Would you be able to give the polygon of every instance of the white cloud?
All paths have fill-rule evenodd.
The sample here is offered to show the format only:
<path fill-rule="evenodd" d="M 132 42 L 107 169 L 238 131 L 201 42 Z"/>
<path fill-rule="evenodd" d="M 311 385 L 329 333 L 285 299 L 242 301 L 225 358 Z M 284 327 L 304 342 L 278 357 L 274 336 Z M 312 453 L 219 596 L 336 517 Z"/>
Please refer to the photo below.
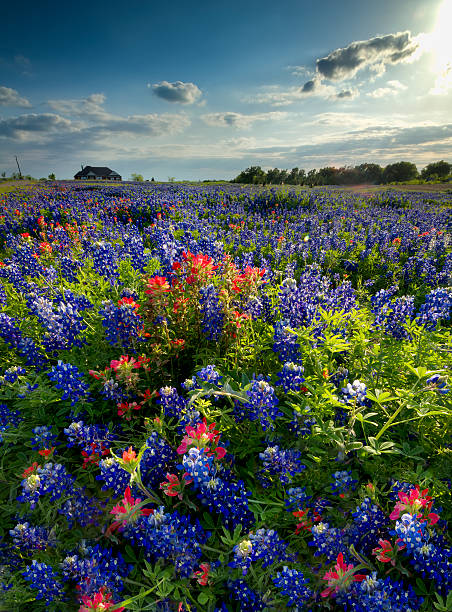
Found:
<path fill-rule="evenodd" d="M 379 88 L 373 91 L 368 93 L 367 96 L 377 99 L 397 94 L 407 89 L 407 86 L 403 84 L 397 80 L 392 80 L 387 82 L 387 86 Z"/>
<path fill-rule="evenodd" d="M 217 127 L 232 127 L 245 129 L 250 128 L 253 123 L 257 121 L 278 121 L 286 118 L 288 114 L 285 112 L 273 111 L 275 112 L 250 114 L 250 115 L 234 112 L 221 112 L 205 114 L 201 116 L 202 119 L 207 125 Z"/>
<path fill-rule="evenodd" d="M 179 81 L 171 83 L 167 81 L 163 81 L 156 84 L 148 84 L 148 88 L 152 88 L 154 94 L 159 97 L 169 102 L 172 102 L 184 104 L 193 104 L 201 99 L 202 92 L 195 83 L 188 82 L 186 83 Z"/>
<path fill-rule="evenodd" d="M 29 107 L 31 106 L 30 102 L 25 98 L 21 97 L 16 90 L 4 86 L 0 86 L 0 106 L 8 106 Z"/>

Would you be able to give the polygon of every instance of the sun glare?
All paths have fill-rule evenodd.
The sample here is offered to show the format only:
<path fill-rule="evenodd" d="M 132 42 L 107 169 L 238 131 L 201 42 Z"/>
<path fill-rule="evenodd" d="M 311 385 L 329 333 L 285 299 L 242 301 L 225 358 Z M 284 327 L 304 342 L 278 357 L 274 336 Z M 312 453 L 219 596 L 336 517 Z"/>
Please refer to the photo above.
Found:
<path fill-rule="evenodd" d="M 428 35 L 427 46 L 428 50 L 432 52 L 434 65 L 433 69 L 437 77 L 435 83 L 432 93 L 440 94 L 445 92 L 452 87 L 452 38 L 451 34 L 452 16 L 452 0 L 445 0 L 441 5 L 439 9 L 436 22 L 435 27 L 432 33 Z"/>

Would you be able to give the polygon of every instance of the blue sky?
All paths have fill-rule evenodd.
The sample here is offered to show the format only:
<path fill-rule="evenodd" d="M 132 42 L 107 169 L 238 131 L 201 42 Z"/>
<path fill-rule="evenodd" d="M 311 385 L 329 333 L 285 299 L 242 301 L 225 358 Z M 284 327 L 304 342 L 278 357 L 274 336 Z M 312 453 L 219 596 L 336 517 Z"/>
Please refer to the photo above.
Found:
<path fill-rule="evenodd" d="M 188 2 L 113 1 L 88 3 L 22 2 L 20 7 L 10 3 L 2 9 L 2 35 L 0 39 L 0 171 L 8 174 L 15 170 L 14 154 L 21 159 L 23 172 L 39 177 L 55 172 L 58 178 L 71 178 L 81 165 L 108 165 L 128 179 L 132 171 L 164 181 L 171 175 L 179 179 L 231 178 L 248 166 L 312 169 L 328 165 L 338 166 L 373 161 L 384 164 L 403 159 L 414 161 L 420 168 L 437 159 L 452 161 L 452 38 L 449 31 L 452 20 L 452 0 L 307 1 L 303 0 Z"/>

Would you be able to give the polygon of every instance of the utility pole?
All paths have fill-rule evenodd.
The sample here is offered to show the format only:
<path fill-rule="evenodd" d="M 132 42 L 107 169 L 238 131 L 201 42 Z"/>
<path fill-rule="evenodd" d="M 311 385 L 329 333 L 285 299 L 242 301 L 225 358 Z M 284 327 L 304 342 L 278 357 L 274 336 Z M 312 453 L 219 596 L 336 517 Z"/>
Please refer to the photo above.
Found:
<path fill-rule="evenodd" d="M 19 172 L 19 178 L 22 179 L 21 169 L 20 168 L 17 156 L 15 156 L 16 161 Z"/>

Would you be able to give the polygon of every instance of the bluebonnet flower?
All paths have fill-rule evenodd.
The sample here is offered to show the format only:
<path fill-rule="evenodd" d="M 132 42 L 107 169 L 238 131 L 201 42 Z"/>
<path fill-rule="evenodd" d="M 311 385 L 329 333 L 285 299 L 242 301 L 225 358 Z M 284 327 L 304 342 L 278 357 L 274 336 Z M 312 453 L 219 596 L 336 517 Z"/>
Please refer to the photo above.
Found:
<path fill-rule="evenodd" d="M 31 431 L 34 435 L 31 441 L 31 445 L 34 450 L 48 449 L 54 446 L 55 441 L 57 437 L 57 434 L 52 433 L 51 427 L 43 426 L 38 426 Z"/>
<path fill-rule="evenodd" d="M 281 593 L 283 595 L 289 598 L 287 605 L 288 609 L 292 606 L 297 607 L 303 607 L 312 596 L 314 591 L 307 586 L 309 582 L 304 576 L 302 572 L 295 569 L 289 569 L 288 567 L 284 566 L 282 571 L 277 573 L 276 576 L 272 576 L 272 582 Z"/>
<path fill-rule="evenodd" d="M 98 242 L 91 246 L 91 250 L 94 268 L 99 275 L 103 276 L 113 285 L 119 278 L 119 273 L 117 260 L 118 258 L 117 254 L 112 244 L 104 242 Z"/>
<path fill-rule="evenodd" d="M 349 542 L 353 544 L 358 551 L 365 555 L 369 555 L 372 548 L 378 544 L 379 539 L 386 535 L 388 524 L 388 519 L 378 506 L 371 501 L 367 496 L 352 514 L 353 518 L 353 523 L 348 529 L 348 534 Z"/>
<path fill-rule="evenodd" d="M 29 522 L 19 523 L 12 529 L 8 531 L 14 544 L 25 553 L 29 550 L 45 550 L 48 546 L 53 547 L 56 545 L 56 540 L 53 531 L 50 531 L 44 527 L 30 525 Z"/>
<path fill-rule="evenodd" d="M 17 247 L 13 255 L 13 262 L 17 264 L 23 274 L 33 277 L 38 277 L 44 274 L 45 269 L 44 267 L 35 256 L 35 251 L 33 247 L 27 244 L 22 244 Z"/>
<path fill-rule="evenodd" d="M 162 406 L 165 416 L 179 418 L 182 412 L 186 407 L 188 402 L 184 397 L 180 396 L 175 388 L 167 386 L 159 389 L 159 397 L 156 403 Z"/>
<path fill-rule="evenodd" d="M 2 284 L 1 286 L 0 284 L 0 307 L 6 307 L 7 305 L 7 297 L 5 289 Z"/>
<path fill-rule="evenodd" d="M 54 501 L 58 499 L 63 495 L 70 495 L 74 490 L 74 477 L 68 473 L 63 465 L 50 462 L 37 468 L 36 472 L 32 473 L 24 478 L 21 483 L 23 491 L 21 495 L 16 498 L 20 502 L 29 502 L 31 509 L 34 509 L 39 499 L 43 495 L 50 494 L 50 501 Z"/>
<path fill-rule="evenodd" d="M 449 392 L 449 390 L 446 386 L 446 381 L 439 374 L 435 374 L 427 380 L 425 384 L 432 390 L 436 391 L 441 394 L 445 394 Z"/>
<path fill-rule="evenodd" d="M 331 484 L 331 488 L 333 495 L 338 495 L 342 497 L 346 494 L 356 489 L 357 480 L 352 479 L 352 471 L 337 471 L 332 475 L 334 480 Z"/>
<path fill-rule="evenodd" d="M 75 422 L 74 420 L 64 431 L 68 438 L 68 447 L 79 446 L 86 461 L 93 461 L 97 462 L 103 456 L 108 455 L 112 442 L 117 438 L 116 434 L 112 432 L 106 427 L 98 425 L 85 425 L 83 421 Z"/>
<path fill-rule="evenodd" d="M 278 408 L 279 402 L 274 389 L 268 382 L 259 377 L 253 381 L 251 387 L 247 392 L 249 400 L 242 406 L 251 421 L 259 421 L 264 431 L 268 429 L 274 429 L 273 421 L 279 416 L 284 415 Z"/>
<path fill-rule="evenodd" d="M 413 548 L 410 552 L 410 562 L 413 566 L 415 571 L 421 574 L 421 576 L 432 581 L 437 591 L 446 597 L 452 588 L 452 553 L 451 549 L 435 545 L 433 542 L 425 542 L 420 545 Z"/>
<path fill-rule="evenodd" d="M 371 575 L 366 576 L 362 583 L 354 582 L 348 590 L 338 592 L 336 596 L 336 602 L 342 606 L 344 610 L 354 612 L 414 612 L 419 609 L 423 601 L 421 597 L 417 597 L 411 585 L 406 586 L 404 583 L 395 581 L 389 576 L 383 579 L 377 577 L 375 571 Z"/>
<path fill-rule="evenodd" d="M 156 487 L 164 478 L 170 467 L 178 456 L 168 443 L 154 430 L 146 440 L 146 449 L 142 457 L 140 464 L 140 471 L 142 480 L 145 485 L 150 488 Z"/>
<path fill-rule="evenodd" d="M 77 522 L 81 527 L 85 527 L 89 525 L 95 524 L 102 513 L 102 505 L 100 501 L 95 499 L 92 495 L 86 495 L 84 489 L 76 487 L 69 498 L 65 500 L 58 510 L 58 514 L 65 516 L 68 523 L 68 528 L 72 530 Z"/>
<path fill-rule="evenodd" d="M 112 301 L 106 301 L 102 302 L 103 307 L 99 312 L 103 317 L 102 322 L 109 344 L 114 345 L 120 344 L 125 349 L 132 348 L 136 342 L 140 342 L 144 341 L 144 332 L 143 321 L 138 312 L 139 305 L 131 298 L 120 298 L 116 307 Z"/>
<path fill-rule="evenodd" d="M 346 534 L 343 530 L 334 527 L 330 527 L 329 523 L 321 521 L 311 527 L 311 532 L 313 539 L 308 545 L 316 547 L 315 556 L 325 555 L 327 559 L 331 562 L 337 559 L 338 554 L 342 553 L 347 563 L 351 562 L 351 557 L 348 551 L 348 542 Z"/>
<path fill-rule="evenodd" d="M 425 302 L 420 306 L 419 315 L 417 319 L 419 323 L 425 325 L 427 329 L 432 330 L 436 328 L 438 322 L 442 320 L 447 321 L 452 317 L 452 292 L 450 289 L 438 288 L 428 294 L 425 298 Z"/>
<path fill-rule="evenodd" d="M 317 423 L 315 417 L 311 416 L 311 408 L 308 406 L 298 410 L 293 411 L 293 416 L 292 420 L 288 424 L 288 429 L 298 438 L 307 436 L 311 435 L 313 426 Z"/>
<path fill-rule="evenodd" d="M 116 403 L 120 402 L 127 397 L 124 391 L 121 387 L 119 383 L 112 378 L 102 382 L 101 395 L 107 399 L 115 402 Z"/>
<path fill-rule="evenodd" d="M 210 480 L 213 474 L 214 469 L 213 464 L 214 457 L 205 454 L 205 449 L 199 449 L 195 447 L 191 447 L 183 457 L 182 464 L 187 474 L 193 482 L 195 489 L 205 486 Z"/>
<path fill-rule="evenodd" d="M 19 411 L 11 411 L 6 404 L 0 404 L 0 444 L 3 440 L 2 433 L 6 431 L 12 427 L 17 427 L 20 422 L 24 420 Z"/>
<path fill-rule="evenodd" d="M 120 552 L 114 555 L 112 549 L 103 548 L 98 544 L 94 546 L 82 546 L 80 551 L 76 551 L 65 558 L 62 563 L 62 573 L 65 578 L 76 582 L 78 586 L 78 592 L 80 596 L 92 595 L 98 592 L 100 588 L 105 587 L 106 590 L 116 596 L 123 591 L 124 587 L 123 580 L 130 572 L 132 568 L 126 564 Z"/>
<path fill-rule="evenodd" d="M 277 373 L 279 379 L 276 383 L 277 386 L 282 386 L 284 392 L 287 393 L 290 391 L 294 391 L 296 392 L 300 390 L 304 381 L 303 373 L 304 369 L 301 365 L 296 364 L 292 362 L 286 362 L 283 367 L 282 371 Z"/>
<path fill-rule="evenodd" d="M 421 546 L 428 541 L 429 535 L 426 528 L 427 526 L 426 522 L 419 520 L 416 516 L 406 513 L 401 516 L 401 519 L 396 521 L 394 532 L 399 538 L 398 543 L 402 544 L 405 546 L 408 553 Z"/>
<path fill-rule="evenodd" d="M 62 600 L 64 597 L 63 585 L 58 574 L 51 566 L 44 563 L 39 563 L 35 560 L 33 560 L 31 565 L 26 568 L 26 569 L 22 574 L 26 581 L 30 583 L 30 587 L 37 590 L 36 599 L 39 600 L 43 600 L 47 603 Z"/>
<path fill-rule="evenodd" d="M 96 479 L 105 482 L 102 486 L 102 490 L 112 489 L 114 497 L 121 496 L 123 495 L 125 490 L 130 484 L 131 474 L 122 468 L 116 460 L 112 457 L 108 457 L 99 461 L 100 474 L 96 475 Z"/>
<path fill-rule="evenodd" d="M 60 359 L 57 365 L 53 367 L 51 371 L 46 375 L 55 383 L 55 387 L 63 391 L 62 400 L 71 399 L 71 407 L 81 401 L 90 401 L 89 389 L 89 385 L 83 382 L 83 373 L 75 366 L 68 363 L 63 363 Z"/>
<path fill-rule="evenodd" d="M 69 302 L 61 301 L 54 310 L 53 302 L 41 296 L 32 296 L 28 298 L 27 303 L 31 313 L 36 315 L 45 329 L 42 339 L 42 343 L 46 350 L 50 352 L 68 350 L 75 346 L 79 347 L 83 345 L 83 339 L 79 339 L 79 334 L 87 328 L 82 316 L 77 308 Z"/>
<path fill-rule="evenodd" d="M 287 511 L 291 511 L 301 509 L 308 505 L 309 501 L 312 498 L 306 494 L 306 487 L 296 487 L 294 488 L 289 488 L 286 493 L 286 498 L 284 502 Z"/>
<path fill-rule="evenodd" d="M 228 588 L 230 593 L 230 597 L 238 603 L 242 612 L 260 612 L 266 609 L 267 605 L 259 594 L 249 587 L 245 580 L 241 579 L 237 579 L 228 583 Z"/>
<path fill-rule="evenodd" d="M 293 560 L 291 555 L 287 553 L 288 544 L 284 541 L 280 539 L 278 533 L 274 530 L 270 530 L 262 528 L 250 534 L 233 548 L 234 558 L 229 564 L 232 568 L 241 568 L 243 575 L 247 574 L 251 564 L 261 560 L 263 569 L 277 562 L 289 561 Z"/>
<path fill-rule="evenodd" d="M 215 368 L 215 365 L 209 365 L 199 370 L 201 371 L 196 372 L 196 375 L 201 382 L 205 382 L 214 385 L 218 385 L 223 377 L 219 373 Z"/>
<path fill-rule="evenodd" d="M 288 484 L 298 474 L 305 470 L 306 466 L 301 463 L 302 452 L 292 449 L 281 449 L 277 446 L 268 446 L 264 452 L 258 455 L 262 462 L 263 466 L 257 473 L 257 477 L 264 488 L 267 488 L 277 481 L 284 485 Z"/>
<path fill-rule="evenodd" d="M 414 313 L 414 298 L 411 296 L 407 296 L 391 299 L 391 291 L 381 290 L 376 295 L 371 298 L 372 306 L 372 311 L 375 315 L 375 327 L 383 330 L 397 339 L 403 339 L 408 337 L 408 333 L 404 327 L 406 320 L 412 318 Z"/>
<path fill-rule="evenodd" d="M 218 341 L 223 331 L 224 315 L 222 305 L 217 291 L 214 286 L 211 284 L 200 289 L 200 302 L 202 318 L 202 331 L 210 341 Z"/>
<path fill-rule="evenodd" d="M 401 492 L 408 493 L 416 487 L 413 484 L 408 482 L 400 482 L 396 480 L 392 480 L 390 484 L 391 488 L 388 494 L 389 498 L 394 501 L 399 501 L 398 493 Z"/>
<path fill-rule="evenodd" d="M 359 405 L 368 405 L 367 394 L 367 388 L 365 384 L 358 380 L 356 380 L 352 383 L 348 383 L 342 390 L 344 400 L 348 403 L 355 401 Z"/>
<path fill-rule="evenodd" d="M 179 420 L 177 425 L 176 430 L 179 434 L 184 435 L 187 426 L 190 426 L 196 428 L 197 424 L 202 422 L 201 416 L 199 411 L 192 407 L 185 409 L 181 412 Z"/>
<path fill-rule="evenodd" d="M 17 366 L 13 366 L 7 369 L 6 369 L 4 373 L 4 377 L 5 381 L 11 384 L 13 384 L 20 376 L 24 376 L 26 375 L 26 371 L 23 367 Z"/>
<path fill-rule="evenodd" d="M 273 350 L 282 362 L 296 362 L 301 361 L 300 347 L 297 341 L 298 339 L 297 333 L 291 329 L 287 322 L 276 322 L 274 329 L 274 339 Z"/>
<path fill-rule="evenodd" d="M 123 532 L 125 537 L 144 550 L 147 558 L 156 560 L 160 559 L 172 563 L 175 567 L 177 572 L 183 577 L 188 577 L 192 575 L 202 556 L 201 546 L 205 543 L 210 536 L 209 532 L 205 532 L 198 521 L 191 523 L 189 517 L 180 515 L 177 511 L 165 515 L 163 506 L 148 516 L 140 516 L 135 524 L 128 525 Z"/>
<path fill-rule="evenodd" d="M 210 510 L 220 514 L 225 525 L 229 529 L 234 529 L 237 525 L 241 524 L 244 529 L 249 528 L 255 523 L 255 518 L 248 506 L 248 499 L 252 493 L 246 491 L 243 481 L 234 482 L 215 476 L 210 479 L 200 490 L 198 497 L 203 505 Z"/>
<path fill-rule="evenodd" d="M 82 261 L 75 260 L 69 257 L 63 256 L 60 260 L 60 270 L 62 275 L 68 282 L 73 283 L 77 282 L 77 272 L 81 269 L 82 265 Z"/>
<path fill-rule="evenodd" d="M 42 369 L 46 363 L 46 359 L 39 351 L 32 339 L 23 336 L 19 328 L 15 324 L 15 319 L 9 317 L 6 313 L 0 312 L 0 335 L 6 343 L 10 345 L 17 350 L 17 352 L 25 358 L 28 365 L 33 365 L 40 369 Z"/>

